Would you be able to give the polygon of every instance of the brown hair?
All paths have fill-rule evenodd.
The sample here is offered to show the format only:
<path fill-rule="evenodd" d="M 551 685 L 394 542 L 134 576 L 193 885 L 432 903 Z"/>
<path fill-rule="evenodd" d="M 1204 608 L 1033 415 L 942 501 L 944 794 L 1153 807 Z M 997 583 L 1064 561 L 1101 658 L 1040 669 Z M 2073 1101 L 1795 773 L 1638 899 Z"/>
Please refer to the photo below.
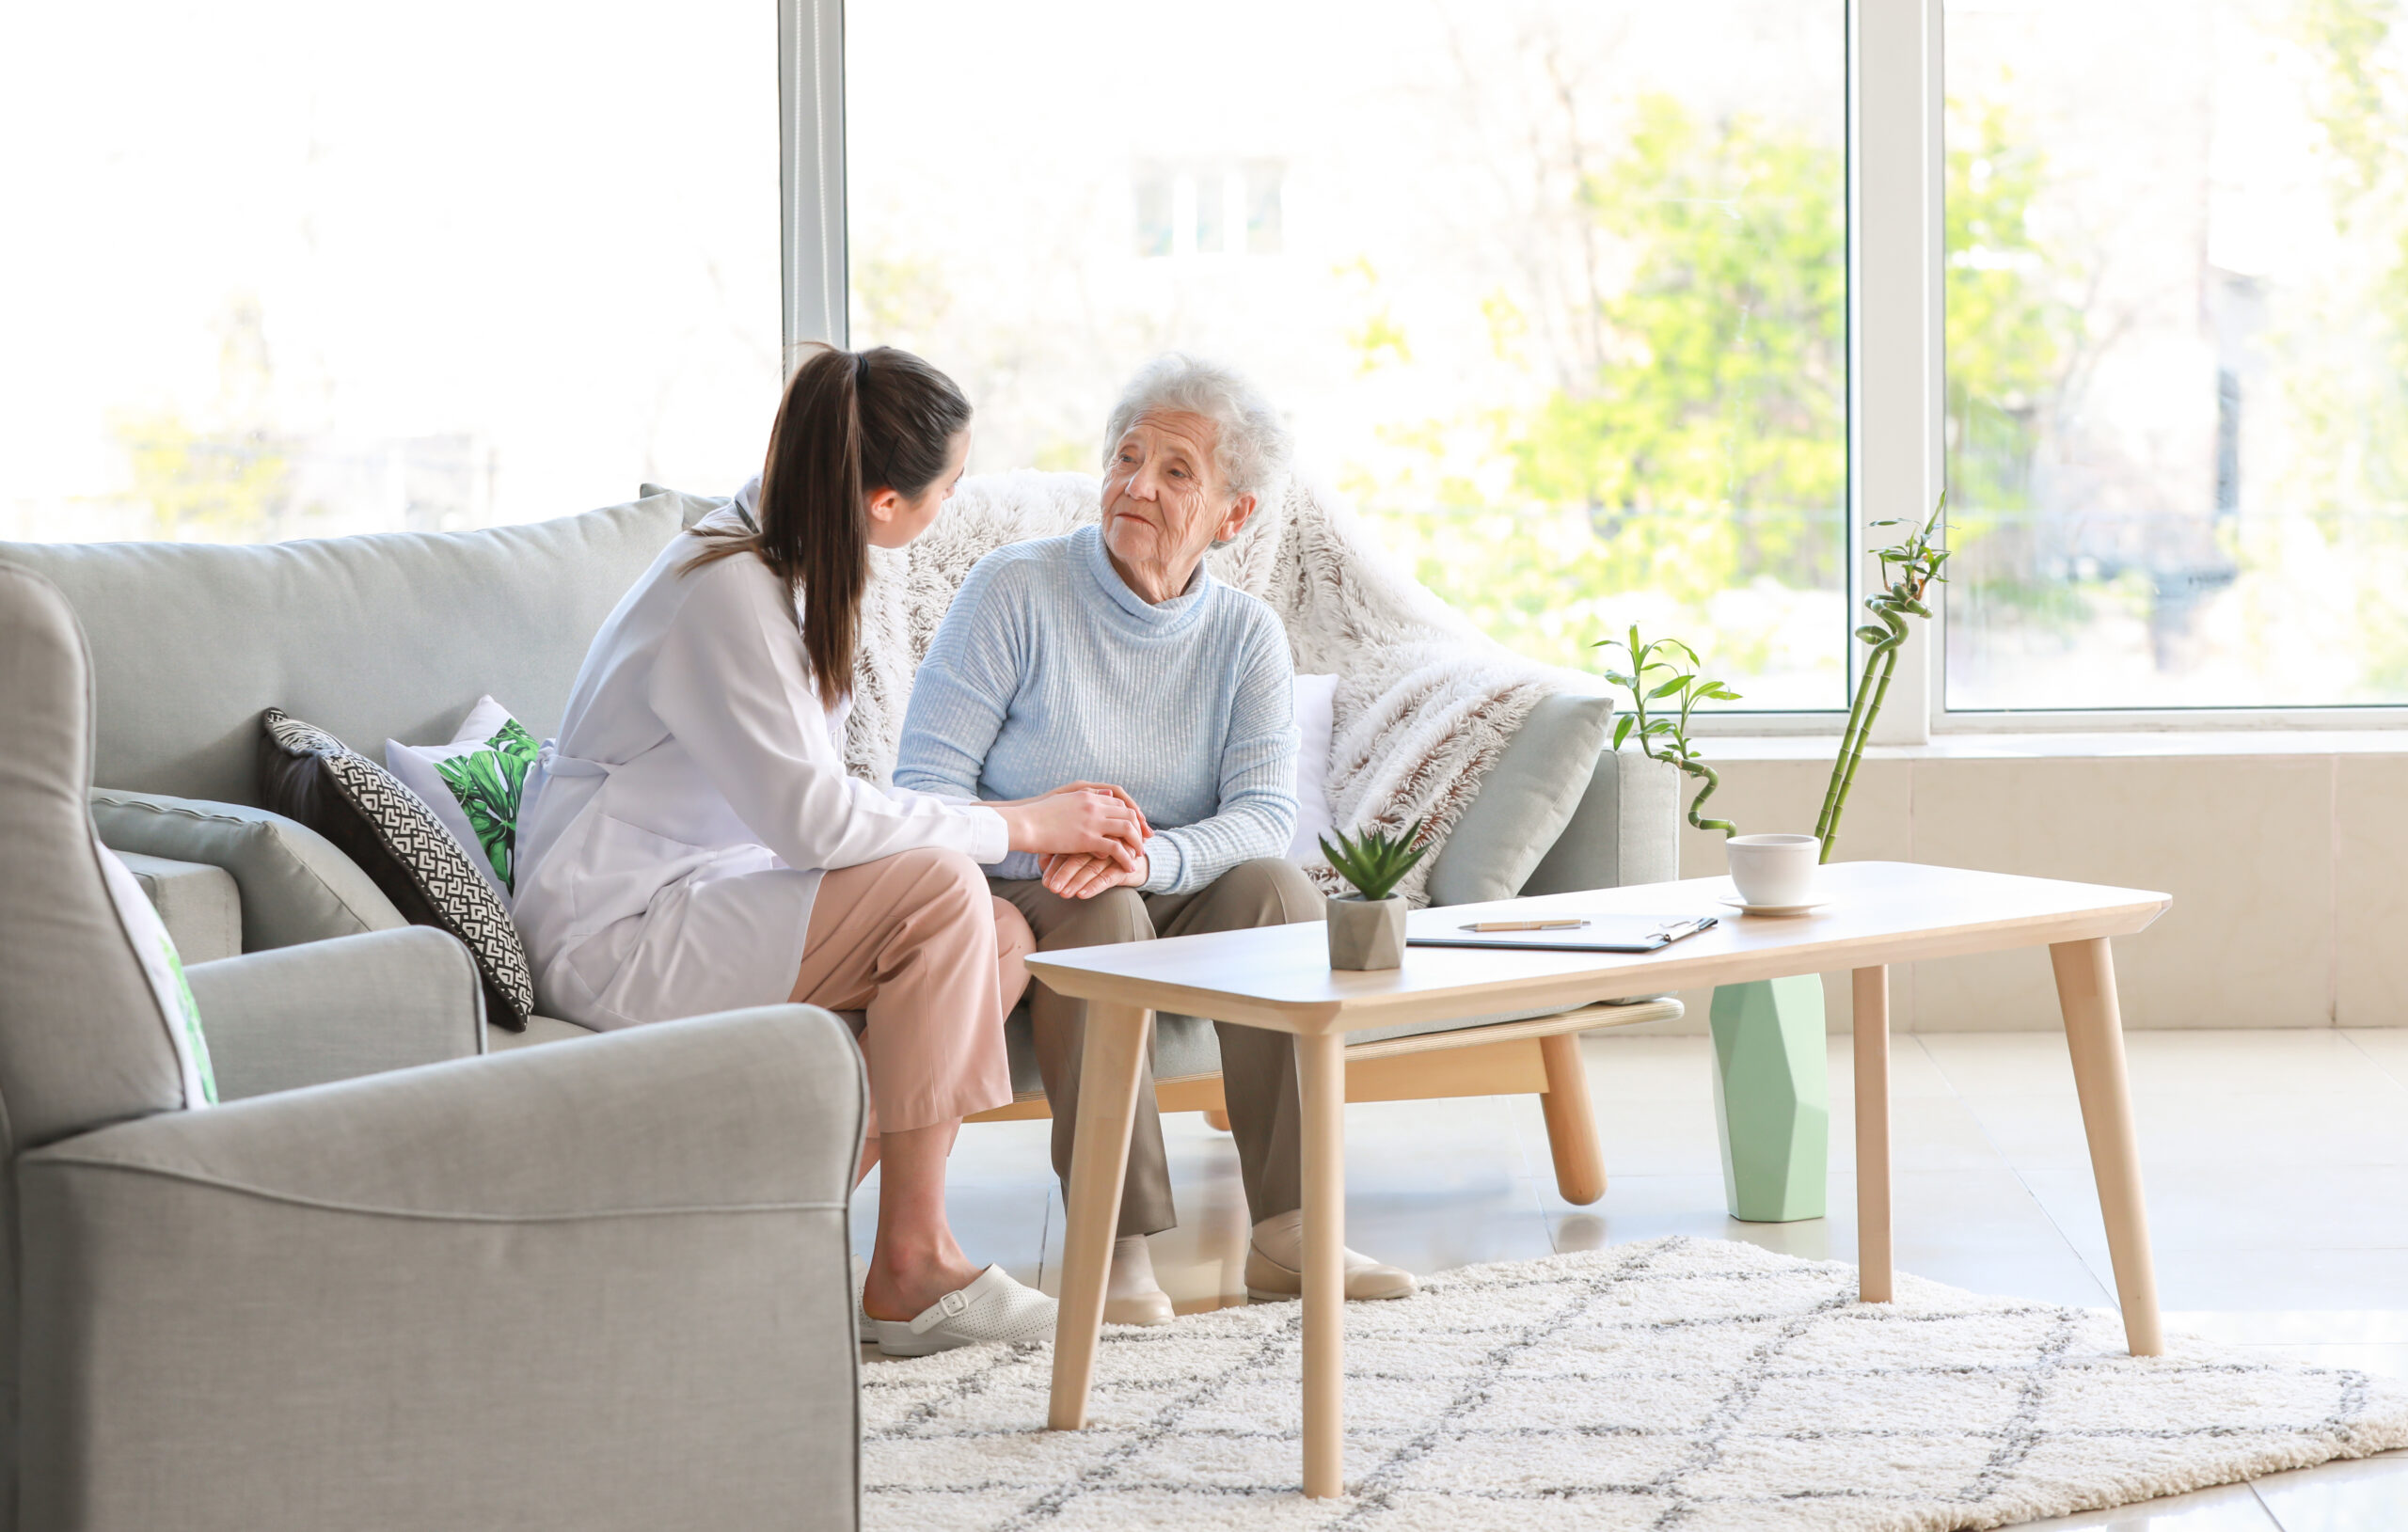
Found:
<path fill-rule="evenodd" d="M 791 374 L 774 421 L 760 481 L 755 525 L 740 531 L 705 533 L 705 547 L 686 570 L 743 552 L 754 553 L 800 598 L 802 643 L 824 704 L 832 707 L 850 687 L 858 636 L 859 609 L 868 574 L 868 501 L 887 487 L 909 500 L 925 493 L 947 466 L 954 438 L 969 426 L 973 408 L 952 380 L 920 357 L 888 346 L 853 354 L 830 346 L 813 353 Z"/>

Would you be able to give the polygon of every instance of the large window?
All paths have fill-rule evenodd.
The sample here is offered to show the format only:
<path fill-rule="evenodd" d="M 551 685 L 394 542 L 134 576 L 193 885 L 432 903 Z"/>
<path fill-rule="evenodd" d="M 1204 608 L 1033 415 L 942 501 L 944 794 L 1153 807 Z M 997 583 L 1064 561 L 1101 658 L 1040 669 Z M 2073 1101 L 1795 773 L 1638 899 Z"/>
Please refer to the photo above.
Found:
<path fill-rule="evenodd" d="M 447 528 L 564 514 L 632 498 L 645 478 L 724 492 L 759 464 L 779 378 L 777 17 L 763 0 L 654 5 L 184 3 L 104 4 L 25 4 L 0 10 L 0 199 L 9 229 L 0 305 L 0 537 L 257 539 L 363 530 Z"/>
<path fill-rule="evenodd" d="M 1309 466 L 1357 498 L 1393 553 L 1500 640 L 1545 660 L 1588 665 L 1590 641 L 1630 624 L 1692 640 L 1755 709 L 1845 706 L 1846 449 L 1846 15 L 1841 0 L 1715 0 L 1671 7 L 1641 0 L 1431 0 L 1178 8 L 1050 3 L 1041 13 L 974 0 L 855 0 L 845 10 L 846 165 L 852 340 L 911 347 L 958 376 L 980 410 L 975 466 L 1094 467 L 1108 403 L 1136 363 L 1165 347 L 1196 348 L 1244 367 L 1291 416 Z"/>
<path fill-rule="evenodd" d="M 822 332 L 813 271 L 848 271 L 851 340 L 912 346 L 961 378 L 981 410 L 977 466 L 1093 467 L 1114 388 L 1148 355 L 1186 346 L 1244 366 L 1291 416 L 1309 470 L 1352 496 L 1396 557 L 1498 639 L 1542 660 L 1587 665 L 1590 641 L 1631 624 L 1692 640 L 1756 710 L 1822 713 L 1846 705 L 1853 514 L 1902 515 L 1946 483 L 1956 550 L 1935 673 L 1893 697 L 1884 730 L 1919 738 L 1935 703 L 1978 727 L 1994 712 L 2408 704 L 2408 0 L 1374 0 L 1192 9 L 1050 0 L 1038 10 L 960 0 L 734 0 L 562 7 L 440 0 L 399 13 L 278 0 L 206 7 L 136 1 L 0 10 L 0 197 L 11 231 L 0 292 L 0 537 L 251 539 L 535 519 L 627 498 L 643 480 L 725 491 L 758 465 L 784 341 Z M 812 177 L 821 99 L 843 82 L 844 197 Z M 780 60 L 787 79 L 789 327 L 779 324 Z M 1849 91 L 1889 103 L 1861 151 L 1850 233 Z M 1861 419 L 1850 421 L 1850 239 L 1865 278 L 1855 335 Z M 1928 120 L 1943 169 L 1917 174 Z"/>
<path fill-rule="evenodd" d="M 2397 0 L 1953 0 L 1946 8 L 1947 455 L 1956 550 L 1947 608 L 1947 703 L 1958 710 L 2408 703 L 2408 22 Z"/>

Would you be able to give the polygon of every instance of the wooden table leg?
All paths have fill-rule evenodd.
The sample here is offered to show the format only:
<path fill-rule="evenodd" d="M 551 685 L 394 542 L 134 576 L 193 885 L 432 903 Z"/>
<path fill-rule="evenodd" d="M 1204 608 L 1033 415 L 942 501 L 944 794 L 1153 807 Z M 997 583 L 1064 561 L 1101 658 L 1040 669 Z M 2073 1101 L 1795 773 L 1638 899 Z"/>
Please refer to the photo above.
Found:
<path fill-rule="evenodd" d="M 1576 1207 L 1598 1202 L 1608 1187 L 1593 1102 L 1589 1093 L 1578 1034 L 1560 1034 L 1541 1038 L 1539 1043 L 1547 1089 L 1540 1098 L 1560 1196 Z"/>
<path fill-rule="evenodd" d="M 2162 1355 L 2163 1345 L 2110 945 L 2104 938 L 2052 945 L 2051 955 L 2130 1350 L 2132 1355 Z"/>
<path fill-rule="evenodd" d="M 1858 1200 L 1860 1301 L 1867 1303 L 1889 1303 L 1893 1297 L 1893 1260 L 1892 1221 L 1889 1064 L 1890 1034 L 1889 977 L 1886 966 L 1858 969 L 1852 973 L 1854 1091 Z"/>
<path fill-rule="evenodd" d="M 1086 1010 L 1077 1119 L 1066 1210 L 1065 1249 L 1048 1424 L 1053 1429 L 1078 1429 L 1084 1427 L 1127 1163 L 1137 1086 L 1150 1013 L 1146 1008 L 1089 1000 Z"/>
<path fill-rule="evenodd" d="M 1343 1160 L 1344 1037 L 1332 1034 L 1295 1037 L 1302 1104 L 1301 1157 L 1304 1247 L 1303 1291 L 1303 1486 L 1308 1497 L 1334 1497 L 1343 1494 L 1344 1170 Z"/>

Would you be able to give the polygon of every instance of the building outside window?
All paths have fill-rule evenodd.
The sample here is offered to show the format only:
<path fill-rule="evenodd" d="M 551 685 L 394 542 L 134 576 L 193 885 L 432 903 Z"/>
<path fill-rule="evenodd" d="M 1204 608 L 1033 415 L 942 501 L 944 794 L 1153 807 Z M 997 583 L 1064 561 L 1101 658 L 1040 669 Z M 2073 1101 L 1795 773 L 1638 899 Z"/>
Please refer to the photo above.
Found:
<path fill-rule="evenodd" d="M 1281 242 L 1281 189 L 1285 166 L 1278 161 L 1259 159 L 1237 165 L 1207 160 L 1182 164 L 1141 161 L 1130 172 L 1135 252 L 1140 258 L 1158 259 L 1180 255 L 1271 255 L 1279 253 Z"/>

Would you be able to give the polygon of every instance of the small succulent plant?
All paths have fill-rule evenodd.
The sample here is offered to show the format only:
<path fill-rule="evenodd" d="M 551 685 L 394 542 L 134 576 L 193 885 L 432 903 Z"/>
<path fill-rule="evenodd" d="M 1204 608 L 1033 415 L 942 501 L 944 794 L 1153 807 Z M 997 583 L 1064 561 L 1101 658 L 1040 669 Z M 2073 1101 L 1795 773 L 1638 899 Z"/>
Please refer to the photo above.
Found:
<path fill-rule="evenodd" d="M 1333 829 L 1336 845 L 1329 836 L 1320 837 L 1320 845 L 1330 865 L 1367 901 L 1384 900 L 1426 853 L 1428 846 L 1416 844 L 1427 820 L 1418 819 L 1398 835 L 1391 836 L 1376 829 L 1362 829 L 1353 836 Z"/>

